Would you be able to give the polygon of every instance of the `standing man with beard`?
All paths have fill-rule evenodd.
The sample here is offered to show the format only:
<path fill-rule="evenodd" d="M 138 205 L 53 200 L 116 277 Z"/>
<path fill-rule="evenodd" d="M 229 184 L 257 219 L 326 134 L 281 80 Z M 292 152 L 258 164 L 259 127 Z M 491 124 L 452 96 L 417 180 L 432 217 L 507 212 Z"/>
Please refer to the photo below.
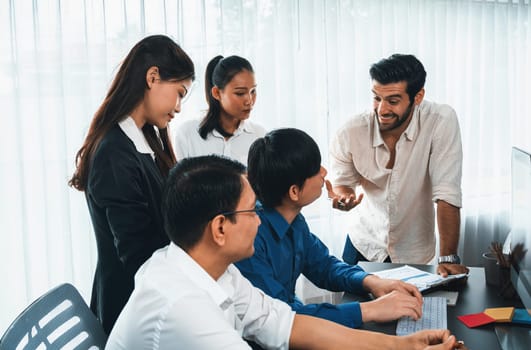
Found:
<path fill-rule="evenodd" d="M 330 161 L 332 184 L 326 183 L 334 208 L 344 211 L 357 207 L 352 213 L 343 258 L 347 262 L 351 264 L 366 260 L 424 264 L 428 263 L 435 257 L 435 217 L 433 201 L 437 208 L 437 225 L 440 237 L 440 247 L 437 270 L 442 276 L 467 272 L 457 253 L 460 225 L 462 154 L 461 138 L 456 113 L 450 106 L 424 101 L 426 72 L 421 62 L 413 55 L 395 54 L 372 65 L 370 71 L 372 82 L 373 110 L 357 115 L 340 128 L 330 147 Z"/>

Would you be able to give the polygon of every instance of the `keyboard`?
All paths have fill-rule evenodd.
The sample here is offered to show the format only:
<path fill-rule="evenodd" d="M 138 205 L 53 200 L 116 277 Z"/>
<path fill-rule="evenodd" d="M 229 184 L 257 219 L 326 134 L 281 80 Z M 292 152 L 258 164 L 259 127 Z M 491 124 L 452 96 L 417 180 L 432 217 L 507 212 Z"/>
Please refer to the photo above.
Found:
<path fill-rule="evenodd" d="M 398 320 L 396 334 L 400 336 L 409 334 L 426 329 L 447 329 L 447 305 L 446 298 L 440 297 L 424 297 L 423 301 L 422 318 L 416 321 L 409 317 L 403 317 Z"/>

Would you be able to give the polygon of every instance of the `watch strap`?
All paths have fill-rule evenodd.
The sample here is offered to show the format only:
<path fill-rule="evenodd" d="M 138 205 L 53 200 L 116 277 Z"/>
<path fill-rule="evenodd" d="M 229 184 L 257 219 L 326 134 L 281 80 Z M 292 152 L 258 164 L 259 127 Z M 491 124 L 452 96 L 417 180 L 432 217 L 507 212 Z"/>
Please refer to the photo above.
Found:
<path fill-rule="evenodd" d="M 460 257 L 456 254 L 450 254 L 452 255 L 439 256 L 438 261 L 439 264 L 447 263 L 448 264 L 460 264 L 461 262 L 461 261 Z"/>

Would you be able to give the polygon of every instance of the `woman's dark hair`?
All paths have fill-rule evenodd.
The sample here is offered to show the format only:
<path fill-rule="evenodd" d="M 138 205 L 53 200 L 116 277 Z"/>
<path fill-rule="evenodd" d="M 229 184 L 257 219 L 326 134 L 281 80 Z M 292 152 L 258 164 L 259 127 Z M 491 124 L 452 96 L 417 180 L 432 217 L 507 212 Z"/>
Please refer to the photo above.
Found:
<path fill-rule="evenodd" d="M 195 78 L 194 64 L 188 55 L 183 51 L 181 47 L 168 37 L 163 35 L 153 35 L 143 39 L 134 46 L 123 61 L 104 100 L 95 114 L 90 125 L 87 135 L 82 146 L 76 154 L 76 169 L 68 184 L 81 191 L 86 190 L 91 160 L 99 144 L 107 132 L 134 110 L 142 100 L 147 87 L 146 74 L 150 67 L 157 66 L 161 80 L 186 80 Z M 176 160 L 166 128 L 156 130 L 153 125 L 146 123 L 142 129 L 144 135 L 149 145 L 155 154 L 155 160 L 163 176 L 167 176 L 169 169 L 175 164 Z"/>
<path fill-rule="evenodd" d="M 407 92 L 411 103 L 413 103 L 414 99 L 417 94 L 424 86 L 427 74 L 421 62 L 413 55 L 397 54 L 393 54 L 389 58 L 385 58 L 372 65 L 369 72 L 372 79 L 382 84 L 398 83 L 396 82 L 406 81 L 407 85 L 406 92 Z"/>
<path fill-rule="evenodd" d="M 171 241 L 186 251 L 195 246 L 202 237 L 205 227 L 212 218 L 221 213 L 234 211 L 239 203 L 243 188 L 242 176 L 246 168 L 239 162 L 218 155 L 210 155 L 183 159 L 171 169 L 163 191 L 161 209 L 165 230 Z M 228 220 L 235 222 L 236 218 L 232 216 L 227 216 Z"/>
<path fill-rule="evenodd" d="M 258 198 L 265 207 L 274 207 L 280 205 L 292 184 L 302 187 L 307 179 L 317 174 L 321 168 L 321 155 L 317 144 L 308 134 L 301 130 L 292 128 L 275 129 L 256 141 L 250 147 L 248 158 L 248 178 Z"/>
<path fill-rule="evenodd" d="M 219 101 L 212 96 L 212 89 L 215 85 L 220 89 L 224 89 L 227 84 L 234 78 L 234 76 L 244 70 L 254 73 L 253 69 L 249 61 L 239 56 L 231 56 L 224 58 L 219 54 L 208 63 L 205 74 L 205 95 L 209 107 L 206 115 L 201 122 L 199 128 L 199 133 L 202 138 L 206 139 L 208 134 L 215 129 L 221 134 L 226 137 L 233 136 L 221 127 L 220 123 L 221 105 Z"/>

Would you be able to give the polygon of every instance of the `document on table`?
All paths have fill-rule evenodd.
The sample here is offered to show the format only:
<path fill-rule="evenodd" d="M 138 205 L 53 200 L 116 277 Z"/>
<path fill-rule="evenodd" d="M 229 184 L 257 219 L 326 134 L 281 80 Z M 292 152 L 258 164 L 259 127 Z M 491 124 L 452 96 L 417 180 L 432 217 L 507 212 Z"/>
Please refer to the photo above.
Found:
<path fill-rule="evenodd" d="M 397 279 L 414 285 L 422 292 L 434 287 L 445 284 L 453 280 L 463 278 L 467 276 L 467 274 L 448 275 L 447 277 L 443 277 L 440 275 L 424 271 L 408 265 L 404 265 L 404 266 L 376 272 L 374 274 L 382 278 Z"/>

